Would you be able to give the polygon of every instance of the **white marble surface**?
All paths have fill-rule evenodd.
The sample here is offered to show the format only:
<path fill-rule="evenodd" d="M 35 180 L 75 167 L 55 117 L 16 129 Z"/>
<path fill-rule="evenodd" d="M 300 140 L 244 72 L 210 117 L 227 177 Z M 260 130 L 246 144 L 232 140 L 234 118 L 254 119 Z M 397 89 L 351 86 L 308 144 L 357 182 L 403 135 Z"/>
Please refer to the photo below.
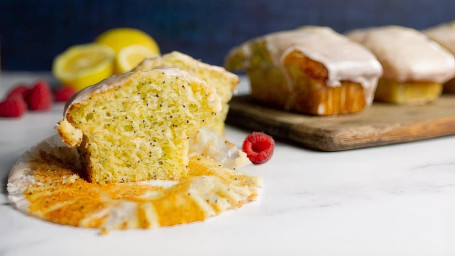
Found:
<path fill-rule="evenodd" d="M 272 159 L 267 164 L 249 167 L 249 172 L 263 176 L 264 186 L 257 201 L 204 222 L 152 230 L 113 231 L 107 236 L 98 236 L 96 231 L 53 224 L 21 214 L 8 204 L 5 193 L 5 185 L 9 170 L 21 153 L 34 144 L 54 133 L 53 126 L 60 119 L 63 105 L 56 105 L 49 113 L 28 113 L 20 119 L 0 119 L 0 176 L 2 191 L 0 195 L 0 255 L 239 255 L 413 255 L 455 255 L 455 136 L 418 142 L 342 152 L 329 153 L 312 151 L 278 142 Z M 25 80 L 31 76 L 24 74 L 2 74 L 0 81 L 0 96 L 15 78 Z M 237 145 L 241 145 L 248 132 L 231 127 L 227 127 L 227 137 Z"/>

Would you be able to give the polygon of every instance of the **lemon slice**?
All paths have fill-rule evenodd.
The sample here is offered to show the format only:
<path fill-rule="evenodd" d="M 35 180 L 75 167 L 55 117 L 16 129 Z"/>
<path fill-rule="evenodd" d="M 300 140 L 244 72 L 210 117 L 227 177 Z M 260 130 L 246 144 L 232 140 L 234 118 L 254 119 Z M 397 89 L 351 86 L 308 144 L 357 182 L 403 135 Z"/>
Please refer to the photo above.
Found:
<path fill-rule="evenodd" d="M 116 70 L 121 73 L 130 71 L 134 68 L 146 58 L 155 57 L 160 54 L 140 45 L 132 45 L 121 49 L 117 56 L 116 63 Z"/>
<path fill-rule="evenodd" d="M 76 90 L 80 90 L 90 85 L 97 83 L 113 74 L 115 55 L 114 51 L 109 47 L 102 45 L 92 43 L 90 44 L 77 45 L 69 48 L 54 59 L 52 70 L 55 77 L 66 86 L 74 88 Z"/>
<path fill-rule="evenodd" d="M 100 44 L 108 46 L 112 48 L 116 52 L 114 53 L 118 53 L 124 48 L 133 45 L 140 45 L 150 50 L 159 56 L 160 51 L 158 46 L 156 42 L 152 37 L 145 33 L 137 29 L 129 28 L 116 28 L 107 31 L 98 36 L 95 41 Z"/>

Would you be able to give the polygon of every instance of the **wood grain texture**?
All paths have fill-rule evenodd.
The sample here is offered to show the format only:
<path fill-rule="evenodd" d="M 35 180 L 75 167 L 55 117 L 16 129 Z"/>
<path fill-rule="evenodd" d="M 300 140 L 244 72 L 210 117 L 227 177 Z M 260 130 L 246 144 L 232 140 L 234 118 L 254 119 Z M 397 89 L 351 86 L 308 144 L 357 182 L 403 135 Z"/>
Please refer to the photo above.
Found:
<path fill-rule="evenodd" d="M 348 115 L 323 117 L 317 116 L 311 116 L 288 112 L 261 105 L 253 101 L 250 96 L 236 96 L 230 103 L 230 109 L 227 120 L 228 123 L 252 130 L 265 132 L 276 137 L 290 140 L 302 146 L 324 151 L 337 151 L 427 139 L 455 134 L 455 95 L 444 95 L 436 101 L 430 104 L 418 106 L 408 106 L 377 103 L 359 113 Z"/>

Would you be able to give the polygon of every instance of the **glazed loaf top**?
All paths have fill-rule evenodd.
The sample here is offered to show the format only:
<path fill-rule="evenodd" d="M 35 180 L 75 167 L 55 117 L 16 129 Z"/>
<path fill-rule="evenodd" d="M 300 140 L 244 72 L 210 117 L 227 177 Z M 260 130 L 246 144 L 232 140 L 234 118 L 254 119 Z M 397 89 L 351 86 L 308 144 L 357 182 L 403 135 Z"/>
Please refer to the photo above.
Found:
<path fill-rule="evenodd" d="M 429 38 L 437 42 L 447 49 L 453 54 L 455 54 L 455 21 L 451 21 L 453 22 L 443 24 L 430 28 L 427 29 L 423 31 Z"/>
<path fill-rule="evenodd" d="M 377 82 L 382 73 L 382 69 L 380 64 L 372 53 L 359 44 L 353 42 L 349 40 L 344 36 L 327 27 L 305 26 L 295 30 L 285 31 L 270 34 L 257 38 L 251 40 L 234 49 L 229 53 L 228 58 L 240 52 L 245 56 L 244 68 L 247 69 L 251 66 L 249 62 L 253 54 L 251 48 L 254 43 L 260 42 L 264 42 L 274 64 L 278 67 L 282 67 L 284 58 L 291 52 L 295 50 L 302 52 L 305 56 L 324 65 L 327 69 L 328 73 L 328 77 L 326 81 L 327 86 L 335 87 L 341 85 L 341 81 L 348 81 L 360 83 L 364 88 L 367 105 L 371 103 Z M 289 88 L 292 92 L 292 84 L 288 83 Z"/>
<path fill-rule="evenodd" d="M 355 30 L 347 34 L 350 39 L 360 43 L 372 51 L 383 66 L 384 73 L 382 77 L 400 82 L 435 82 L 442 83 L 452 78 L 455 74 L 455 60 L 453 56 L 439 45 L 429 39 L 422 33 L 414 29 L 397 26 L 386 26 Z"/>

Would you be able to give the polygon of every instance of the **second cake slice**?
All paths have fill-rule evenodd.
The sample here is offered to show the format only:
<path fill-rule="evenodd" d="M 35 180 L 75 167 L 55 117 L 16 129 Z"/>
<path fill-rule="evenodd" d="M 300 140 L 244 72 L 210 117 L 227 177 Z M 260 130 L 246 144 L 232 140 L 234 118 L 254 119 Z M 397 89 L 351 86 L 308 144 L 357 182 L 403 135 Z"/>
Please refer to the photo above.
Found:
<path fill-rule="evenodd" d="M 209 86 L 215 88 L 216 91 L 221 100 L 222 105 L 222 109 L 221 113 L 217 114 L 215 121 L 208 127 L 220 135 L 224 136 L 225 132 L 224 122 L 226 118 L 229 108 L 228 103 L 232 97 L 233 92 L 239 82 L 239 78 L 235 75 L 225 70 L 224 68 L 207 64 L 197 60 L 185 54 L 175 51 L 158 57 L 146 59 L 133 70 L 138 71 L 144 71 L 153 69 L 162 66 L 178 68 L 187 72 L 193 76 L 202 80 Z"/>

